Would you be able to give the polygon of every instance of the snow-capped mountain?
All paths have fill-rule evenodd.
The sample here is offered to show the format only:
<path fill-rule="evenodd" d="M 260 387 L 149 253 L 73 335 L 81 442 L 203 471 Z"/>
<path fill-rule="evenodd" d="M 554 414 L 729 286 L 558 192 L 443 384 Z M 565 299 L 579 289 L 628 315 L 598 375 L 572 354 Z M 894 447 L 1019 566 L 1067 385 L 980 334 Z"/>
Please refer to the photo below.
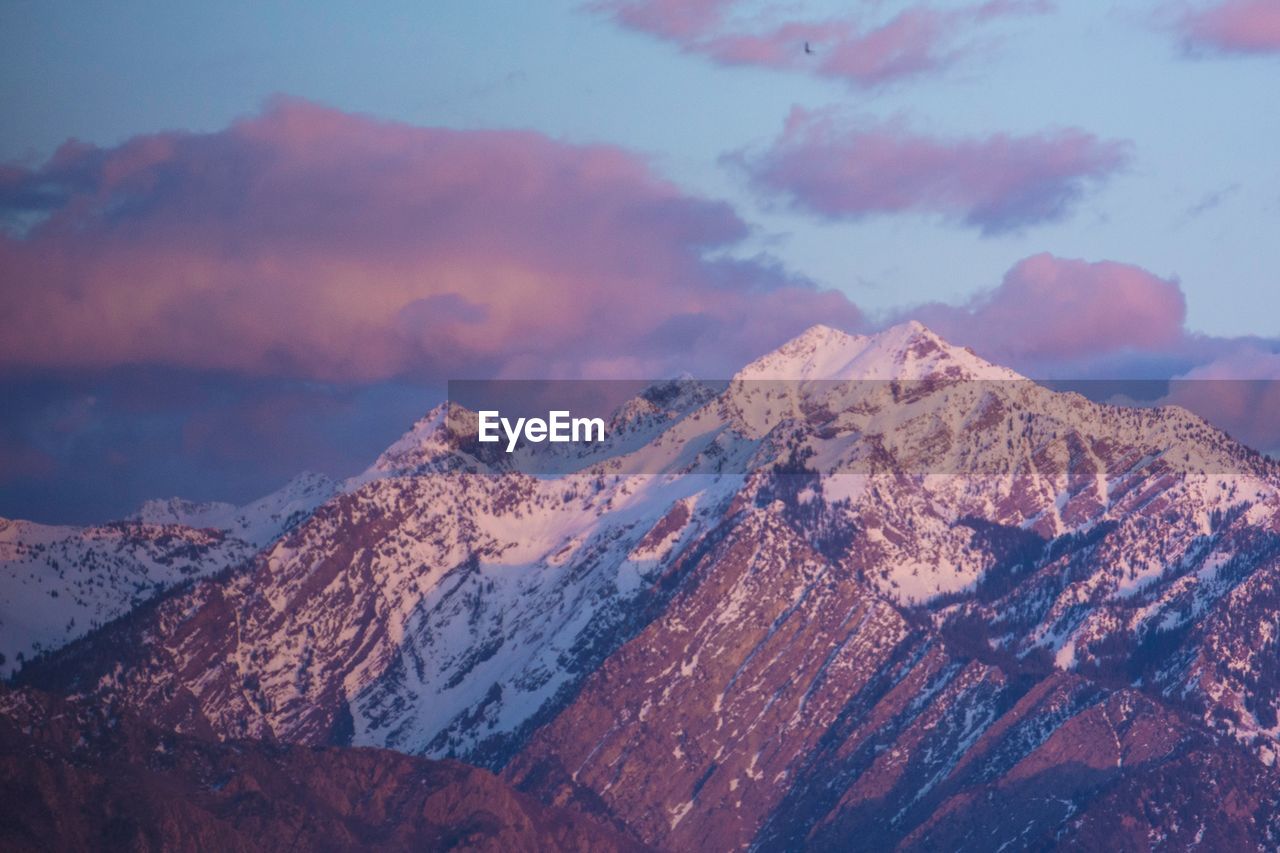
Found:
<path fill-rule="evenodd" d="M 0 519 L 0 673 L 9 674 L 33 655 L 52 650 L 125 613 L 174 584 L 213 573 L 249 560 L 259 549 L 293 527 L 333 494 L 337 484 L 319 474 L 302 474 L 272 494 L 243 507 L 219 503 L 195 503 L 179 499 L 150 501 L 124 521 L 86 527 L 43 525 L 25 521 Z"/>
<path fill-rule="evenodd" d="M 814 326 L 774 351 L 751 362 L 734 376 L 737 381 L 778 381 L 921 380 L 932 377 L 996 380 L 1016 380 L 1025 378 L 1015 372 L 985 361 L 968 349 L 951 346 L 918 321 L 909 321 L 872 336 L 853 335 L 825 326 Z"/>
<path fill-rule="evenodd" d="M 435 410 L 364 472 L 237 571 L 201 581 L 23 671 L 23 682 L 132 706 L 157 724 L 228 737 L 370 745 L 498 767 L 523 789 L 623 826 L 643 843 L 670 849 L 838 847 L 854 833 L 869 846 L 978 849 L 1124 838 L 1134 846 L 1275 845 L 1280 643 L 1280 468 L 1180 408 L 1124 409 L 1049 390 L 944 341 L 916 323 L 865 337 L 818 326 L 741 370 L 723 390 L 645 394 L 619 411 L 622 439 L 578 454 L 562 476 L 531 476 L 515 461 L 480 456 L 451 432 L 449 411 Z"/>

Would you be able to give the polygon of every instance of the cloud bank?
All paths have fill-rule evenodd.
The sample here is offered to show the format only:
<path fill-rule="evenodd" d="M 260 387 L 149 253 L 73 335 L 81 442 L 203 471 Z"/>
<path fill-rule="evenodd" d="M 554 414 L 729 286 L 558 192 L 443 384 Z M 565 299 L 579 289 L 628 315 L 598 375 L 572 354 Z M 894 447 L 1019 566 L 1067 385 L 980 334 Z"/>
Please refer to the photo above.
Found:
<path fill-rule="evenodd" d="M 654 375 L 667 371 L 677 356 L 720 354 L 726 365 L 754 354 L 761 341 L 783 340 L 820 316 L 855 325 L 861 315 L 844 297 L 788 277 L 766 261 L 708 260 L 708 253 L 732 249 L 749 229 L 727 205 L 689 196 L 653 175 L 642 160 L 616 147 L 568 145 L 531 132 L 446 130 L 380 122 L 296 100 L 279 100 L 261 114 L 208 134 L 169 133 L 137 137 L 111 150 L 70 143 L 38 169 L 8 168 L 0 177 L 0 214 L 12 227 L 0 240 L 0 271 L 8 284 L 0 295 L 0 368 L 96 369 L 139 364 L 343 382 L 366 382 L 406 375 L 445 378 L 473 375 Z"/>

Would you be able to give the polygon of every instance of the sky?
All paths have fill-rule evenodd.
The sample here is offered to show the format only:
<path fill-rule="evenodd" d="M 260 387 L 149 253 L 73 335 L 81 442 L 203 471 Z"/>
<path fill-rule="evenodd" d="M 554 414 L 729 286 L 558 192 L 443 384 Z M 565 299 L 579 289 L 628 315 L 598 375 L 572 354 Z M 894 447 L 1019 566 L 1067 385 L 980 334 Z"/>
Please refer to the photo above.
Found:
<path fill-rule="evenodd" d="M 345 477 L 364 466 L 459 378 L 722 376 L 816 321 L 863 333 L 912 317 L 984 355 L 1035 377 L 1280 378 L 1280 5 L 1271 0 L 1125 1 L 971 0 L 759 3 L 734 0 L 601 0 L 597 2 L 267 3 L 22 2 L 0 1 L 0 478 L 0 516 L 78 523 L 120 517 L 151 496 L 249 501 L 306 468 Z M 1223 427 L 1267 450 L 1280 407 L 1270 399 L 1204 405 L 1233 413 Z"/>

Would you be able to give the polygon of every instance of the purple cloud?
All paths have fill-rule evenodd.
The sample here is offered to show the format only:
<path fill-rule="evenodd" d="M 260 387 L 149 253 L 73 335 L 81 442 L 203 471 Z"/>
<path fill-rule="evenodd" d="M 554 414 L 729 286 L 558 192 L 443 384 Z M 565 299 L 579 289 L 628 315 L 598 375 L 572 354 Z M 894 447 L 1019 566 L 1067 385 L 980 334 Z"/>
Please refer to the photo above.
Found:
<path fill-rule="evenodd" d="M 617 147 L 567 145 L 532 132 L 448 130 L 382 122 L 295 100 L 280 100 L 262 113 L 215 132 L 142 135 L 109 150 L 69 143 L 40 168 L 8 168 L 0 179 L 0 221 L 37 223 L 0 236 L 0 368 L 94 369 L 139 364 L 342 382 L 369 382 L 393 377 L 662 375 L 695 352 L 724 370 L 825 316 L 856 325 L 861 315 L 840 293 L 820 291 L 763 261 L 707 260 L 707 252 L 735 246 L 749 230 L 729 206 L 690 196 L 652 174 L 644 161 Z M 683 329 L 677 359 L 671 329 Z"/>
<path fill-rule="evenodd" d="M 763 153 L 737 152 L 727 159 L 743 168 L 756 188 L 785 198 L 798 208 L 827 218 L 855 220 L 878 214 L 913 212 L 939 214 L 992 235 L 1061 219 L 1069 213 L 1090 186 L 1102 182 L 1125 166 L 1129 157 L 1126 143 L 1102 140 L 1079 129 L 1070 129 L 1025 136 L 999 134 L 978 138 L 938 139 L 911 131 L 903 122 L 847 121 L 834 111 L 812 111 L 794 108 L 778 138 Z"/>

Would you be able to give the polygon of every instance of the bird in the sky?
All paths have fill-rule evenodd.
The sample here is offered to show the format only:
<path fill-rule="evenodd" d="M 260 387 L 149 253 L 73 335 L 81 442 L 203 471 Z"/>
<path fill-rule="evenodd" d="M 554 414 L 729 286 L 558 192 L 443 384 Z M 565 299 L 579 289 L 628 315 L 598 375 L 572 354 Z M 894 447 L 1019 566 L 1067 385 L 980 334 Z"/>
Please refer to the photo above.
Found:
<path fill-rule="evenodd" d="M 807 40 L 804 44 L 804 50 L 806 54 L 813 54 L 814 52 L 810 43 Z"/>

